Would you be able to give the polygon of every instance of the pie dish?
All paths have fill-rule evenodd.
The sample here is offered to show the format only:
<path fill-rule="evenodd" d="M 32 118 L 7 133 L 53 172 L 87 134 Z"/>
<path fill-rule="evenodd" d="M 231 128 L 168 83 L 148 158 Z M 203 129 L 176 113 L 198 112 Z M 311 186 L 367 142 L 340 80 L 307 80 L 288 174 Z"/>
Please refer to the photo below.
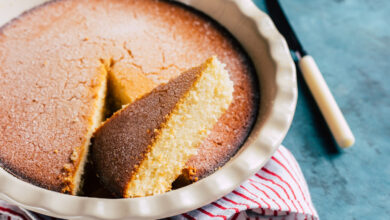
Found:
<path fill-rule="evenodd" d="M 295 69 L 286 44 L 269 19 L 265 14 L 259 11 L 251 1 L 224 1 L 220 0 L 214 1 L 200 0 L 196 1 L 179 1 L 188 4 L 212 17 L 229 30 L 240 42 L 253 61 L 260 83 L 261 104 L 256 123 L 249 137 L 236 155 L 222 168 L 210 176 L 188 186 L 160 195 L 141 198 L 123 199 L 104 199 L 69 196 L 46 190 L 29 184 L 18 179 L 1 169 L 0 174 L 0 197 L 4 199 L 34 211 L 58 217 L 69 218 L 98 218 L 111 219 L 134 218 L 162 218 L 190 210 L 206 204 L 227 193 L 258 170 L 268 159 L 277 148 L 284 137 L 292 120 L 297 98 Z M 4 23 L 27 8 L 23 8 L 23 0 L 16 4 L 4 2 L 0 8 L 1 14 L 10 15 L 4 19 Z"/>

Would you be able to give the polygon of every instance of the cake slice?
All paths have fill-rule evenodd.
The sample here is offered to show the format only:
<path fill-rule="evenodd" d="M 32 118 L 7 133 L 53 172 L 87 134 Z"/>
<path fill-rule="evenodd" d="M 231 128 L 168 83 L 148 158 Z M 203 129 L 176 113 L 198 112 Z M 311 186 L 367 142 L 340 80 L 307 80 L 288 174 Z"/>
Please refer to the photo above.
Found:
<path fill-rule="evenodd" d="M 122 197 L 134 197 L 149 196 L 163 193 L 171 189 L 171 184 L 181 173 L 186 163 L 191 156 L 196 154 L 198 147 L 210 130 L 232 102 L 233 84 L 224 66 L 216 57 L 212 57 L 200 66 L 187 71 L 165 84 L 160 85 L 147 94 L 118 111 L 95 131 L 92 148 L 92 158 L 98 174 L 103 184 L 114 193 Z"/>

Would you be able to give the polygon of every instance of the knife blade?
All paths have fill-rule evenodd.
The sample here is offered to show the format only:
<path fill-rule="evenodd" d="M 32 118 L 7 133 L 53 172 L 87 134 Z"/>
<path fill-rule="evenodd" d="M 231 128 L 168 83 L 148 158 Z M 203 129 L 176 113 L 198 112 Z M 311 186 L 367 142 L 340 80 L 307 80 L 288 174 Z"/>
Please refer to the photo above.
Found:
<path fill-rule="evenodd" d="M 280 5 L 278 0 L 265 0 L 266 6 L 270 16 L 279 31 L 285 38 L 290 49 L 295 53 L 298 60 L 298 66 L 301 71 L 302 75 L 312 94 L 321 112 L 324 117 L 333 136 L 340 147 L 345 148 L 352 146 L 354 144 L 355 140 L 354 136 L 332 94 L 316 63 L 312 57 L 307 54 L 294 31 Z"/>
<path fill-rule="evenodd" d="M 287 18 L 278 1 L 279 0 L 266 0 L 266 5 L 270 16 L 279 31 L 285 38 L 287 42 L 290 49 L 296 54 L 300 57 L 307 55 L 307 54 L 294 31 Z"/>

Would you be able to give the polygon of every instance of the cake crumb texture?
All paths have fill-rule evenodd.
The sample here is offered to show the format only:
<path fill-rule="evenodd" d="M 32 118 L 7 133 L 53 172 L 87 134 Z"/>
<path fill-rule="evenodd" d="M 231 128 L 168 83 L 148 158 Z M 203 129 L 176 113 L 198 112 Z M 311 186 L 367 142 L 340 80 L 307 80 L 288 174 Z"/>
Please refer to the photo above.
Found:
<path fill-rule="evenodd" d="M 121 62 L 116 63 L 112 63 L 109 68 L 108 73 L 108 94 L 110 94 L 112 100 L 111 102 L 113 109 L 120 109 L 124 105 L 134 102 L 134 101 L 150 91 L 157 86 L 153 81 L 145 76 L 139 69 L 135 68 L 129 63 Z"/>

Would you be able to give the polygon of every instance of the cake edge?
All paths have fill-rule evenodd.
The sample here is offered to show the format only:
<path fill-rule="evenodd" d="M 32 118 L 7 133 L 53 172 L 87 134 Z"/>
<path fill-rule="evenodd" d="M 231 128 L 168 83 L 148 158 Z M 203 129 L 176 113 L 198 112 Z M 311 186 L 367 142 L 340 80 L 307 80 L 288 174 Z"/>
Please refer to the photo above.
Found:
<path fill-rule="evenodd" d="M 73 195 L 78 195 L 82 188 L 83 180 L 83 176 L 85 169 L 85 164 L 86 166 L 88 156 L 90 152 L 91 144 L 91 140 L 95 131 L 101 124 L 104 118 L 106 93 L 107 91 L 107 75 L 108 71 L 106 66 L 102 64 L 99 71 L 101 73 L 99 77 L 101 83 L 98 90 L 97 97 L 95 100 L 94 107 L 95 111 L 92 116 L 89 120 L 90 124 L 90 127 L 86 136 L 86 140 L 85 144 L 81 147 L 81 158 L 75 166 L 76 171 L 72 174 L 71 192 L 69 192 Z M 66 190 L 66 187 L 61 190 Z"/>

